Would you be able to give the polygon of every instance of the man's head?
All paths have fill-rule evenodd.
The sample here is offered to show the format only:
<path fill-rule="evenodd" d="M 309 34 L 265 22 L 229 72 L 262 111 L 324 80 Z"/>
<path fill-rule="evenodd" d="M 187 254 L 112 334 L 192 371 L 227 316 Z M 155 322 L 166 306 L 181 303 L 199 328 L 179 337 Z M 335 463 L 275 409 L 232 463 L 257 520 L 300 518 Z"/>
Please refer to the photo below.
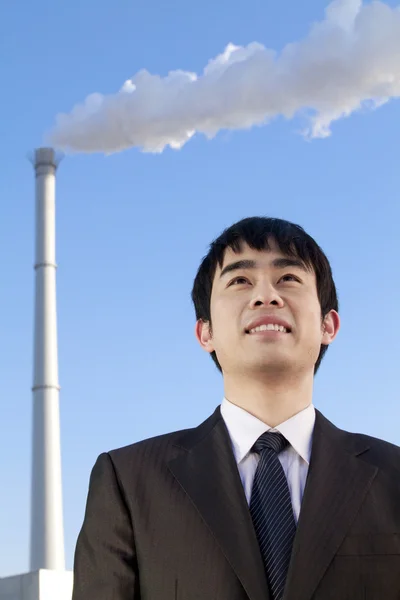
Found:
<path fill-rule="evenodd" d="M 203 348 L 210 353 L 219 370 L 225 374 L 254 373 L 263 373 L 275 376 L 295 372 L 317 371 L 328 346 L 335 337 L 339 328 L 338 299 L 329 261 L 314 239 L 306 233 L 302 227 L 284 220 L 264 217 L 253 217 L 241 220 L 225 230 L 211 245 L 198 270 L 192 290 L 192 295 L 196 316 L 196 337 Z M 259 320 L 271 320 L 286 323 L 287 331 L 250 331 Z"/>

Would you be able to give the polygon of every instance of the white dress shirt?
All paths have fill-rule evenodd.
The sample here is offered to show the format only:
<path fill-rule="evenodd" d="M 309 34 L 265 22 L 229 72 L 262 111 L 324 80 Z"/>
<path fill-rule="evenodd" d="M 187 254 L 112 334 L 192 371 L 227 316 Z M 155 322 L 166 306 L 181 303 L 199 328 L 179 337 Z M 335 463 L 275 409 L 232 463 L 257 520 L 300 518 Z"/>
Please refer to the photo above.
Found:
<path fill-rule="evenodd" d="M 251 448 L 259 437 L 266 431 L 280 431 L 288 441 L 290 445 L 277 455 L 282 465 L 287 480 L 296 522 L 298 521 L 308 470 L 311 452 L 312 438 L 315 420 L 315 409 L 312 403 L 306 408 L 273 429 L 248 412 L 232 403 L 224 397 L 221 406 L 221 413 L 227 427 L 231 439 L 234 454 L 248 503 L 250 503 L 252 486 L 255 473 L 260 458 L 257 453 L 251 452 Z"/>

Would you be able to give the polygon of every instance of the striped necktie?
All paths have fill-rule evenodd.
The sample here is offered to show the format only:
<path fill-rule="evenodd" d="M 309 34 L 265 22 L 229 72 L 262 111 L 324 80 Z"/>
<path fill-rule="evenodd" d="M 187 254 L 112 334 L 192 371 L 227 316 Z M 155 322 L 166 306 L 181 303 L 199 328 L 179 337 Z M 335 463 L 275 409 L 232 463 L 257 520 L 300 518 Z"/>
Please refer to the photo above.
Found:
<path fill-rule="evenodd" d="M 288 484 L 281 464 L 278 455 L 289 443 L 281 433 L 266 432 L 261 435 L 253 446 L 252 450 L 261 456 L 255 474 L 252 490 L 250 505 L 250 510 L 262 556 L 272 600 L 282 600 L 296 527 Z"/>

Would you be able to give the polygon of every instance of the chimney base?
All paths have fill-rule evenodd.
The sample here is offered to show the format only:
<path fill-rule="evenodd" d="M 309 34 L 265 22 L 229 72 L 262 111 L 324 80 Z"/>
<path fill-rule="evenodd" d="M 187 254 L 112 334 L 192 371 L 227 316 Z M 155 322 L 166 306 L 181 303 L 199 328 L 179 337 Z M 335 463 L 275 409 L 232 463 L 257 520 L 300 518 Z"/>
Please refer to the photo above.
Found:
<path fill-rule="evenodd" d="M 41 569 L 36 571 L 4 578 L 0 578 L 0 600 L 71 600 L 72 596 L 73 578 L 73 571 L 57 571 Z"/>

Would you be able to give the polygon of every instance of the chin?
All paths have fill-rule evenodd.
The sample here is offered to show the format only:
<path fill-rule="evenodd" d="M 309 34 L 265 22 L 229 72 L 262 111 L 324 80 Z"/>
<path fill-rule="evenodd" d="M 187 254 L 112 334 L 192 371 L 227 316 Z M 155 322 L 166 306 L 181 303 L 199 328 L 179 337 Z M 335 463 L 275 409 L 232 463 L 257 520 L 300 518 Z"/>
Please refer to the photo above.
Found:
<path fill-rule="evenodd" d="M 293 369 L 293 363 L 284 360 L 278 361 L 276 360 L 272 361 L 268 361 L 264 360 L 262 361 L 256 361 L 253 363 L 248 365 L 248 368 L 252 371 L 261 373 L 265 373 L 269 372 L 272 373 L 285 372 L 289 371 Z"/>

